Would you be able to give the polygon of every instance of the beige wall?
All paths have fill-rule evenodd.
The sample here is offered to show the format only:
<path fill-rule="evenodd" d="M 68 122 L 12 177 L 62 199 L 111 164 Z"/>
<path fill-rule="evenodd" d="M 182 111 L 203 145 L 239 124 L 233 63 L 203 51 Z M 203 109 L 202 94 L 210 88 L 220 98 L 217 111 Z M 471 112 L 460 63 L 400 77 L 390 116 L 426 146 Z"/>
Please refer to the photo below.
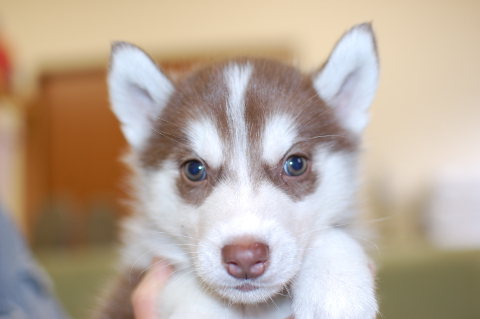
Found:
<path fill-rule="evenodd" d="M 154 53 L 213 47 L 264 44 L 284 44 L 292 47 L 301 65 L 308 70 L 324 61 L 339 36 L 350 26 L 363 21 L 372 21 L 377 34 L 382 68 L 381 83 L 372 111 L 372 123 L 367 132 L 367 146 L 366 165 L 371 179 L 383 179 L 386 188 L 400 201 L 407 199 L 442 171 L 450 167 L 469 172 L 472 168 L 480 172 L 480 2 L 473 0 L 400 0 L 396 1 L 378 0 L 246 0 L 242 1 L 224 0 L 191 1 L 183 0 L 91 0 L 75 1 L 53 0 L 0 0 L 0 19 L 14 44 L 23 80 L 29 80 L 42 66 L 90 59 L 106 61 L 110 41 L 118 39 L 131 41 Z"/>

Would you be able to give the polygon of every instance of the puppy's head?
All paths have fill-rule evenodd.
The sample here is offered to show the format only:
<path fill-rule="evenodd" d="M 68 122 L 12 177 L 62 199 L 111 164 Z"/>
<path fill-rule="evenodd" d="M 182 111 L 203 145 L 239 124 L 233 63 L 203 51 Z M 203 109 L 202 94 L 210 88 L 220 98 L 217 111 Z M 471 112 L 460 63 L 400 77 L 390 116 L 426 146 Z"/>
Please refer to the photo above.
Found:
<path fill-rule="evenodd" d="M 159 232 L 170 235 L 170 239 L 183 254 L 177 254 L 184 262 L 193 264 L 196 274 L 214 291 L 233 302 L 248 303 L 260 302 L 283 289 L 296 274 L 311 237 L 320 231 L 348 217 L 351 212 L 355 188 L 355 158 L 361 133 L 368 120 L 367 111 L 376 90 L 378 79 L 378 66 L 374 37 L 370 26 L 363 24 L 355 27 L 344 35 L 321 70 L 309 75 L 302 74 L 295 68 L 273 61 L 257 59 L 232 60 L 201 69 L 178 83 L 172 83 L 143 51 L 130 44 L 118 43 L 113 47 L 109 81 L 112 108 L 119 119 L 125 136 L 130 143 L 141 182 L 138 186 L 139 199 L 143 212 Z"/>

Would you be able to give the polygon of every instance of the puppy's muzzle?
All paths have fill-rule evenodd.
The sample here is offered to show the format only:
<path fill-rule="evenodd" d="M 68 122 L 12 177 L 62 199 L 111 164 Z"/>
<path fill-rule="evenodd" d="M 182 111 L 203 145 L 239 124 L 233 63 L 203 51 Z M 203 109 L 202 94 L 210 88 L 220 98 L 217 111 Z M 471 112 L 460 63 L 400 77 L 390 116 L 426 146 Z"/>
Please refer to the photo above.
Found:
<path fill-rule="evenodd" d="M 223 262 L 228 273 L 232 276 L 239 279 L 252 279 L 261 276 L 266 270 L 269 257 L 269 248 L 266 244 L 258 242 L 252 242 L 238 241 L 231 244 L 227 245 L 222 248 L 222 254 Z"/>

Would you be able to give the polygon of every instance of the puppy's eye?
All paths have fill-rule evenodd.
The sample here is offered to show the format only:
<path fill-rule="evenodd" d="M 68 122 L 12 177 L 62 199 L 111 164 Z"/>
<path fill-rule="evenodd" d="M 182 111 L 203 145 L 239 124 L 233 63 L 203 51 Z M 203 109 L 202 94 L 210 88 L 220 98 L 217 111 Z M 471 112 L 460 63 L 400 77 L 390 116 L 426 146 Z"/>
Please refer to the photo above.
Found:
<path fill-rule="evenodd" d="M 284 170 L 288 176 L 299 176 L 303 174 L 306 170 L 307 166 L 307 162 L 305 158 L 301 156 L 292 156 L 287 159 L 287 160 L 284 165 Z"/>
<path fill-rule="evenodd" d="M 188 162 L 184 165 L 184 172 L 186 177 L 190 180 L 195 182 L 204 180 L 206 177 L 206 170 L 203 164 L 197 160 L 193 160 Z"/>

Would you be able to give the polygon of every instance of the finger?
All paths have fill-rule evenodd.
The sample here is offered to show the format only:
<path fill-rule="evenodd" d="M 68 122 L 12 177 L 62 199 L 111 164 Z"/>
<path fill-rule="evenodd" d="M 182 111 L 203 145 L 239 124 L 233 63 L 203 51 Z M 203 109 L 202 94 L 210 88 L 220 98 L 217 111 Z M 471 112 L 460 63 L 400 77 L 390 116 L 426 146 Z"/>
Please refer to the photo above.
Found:
<path fill-rule="evenodd" d="M 158 319 L 156 312 L 156 303 L 159 294 L 165 283 L 173 271 L 171 267 L 164 262 L 156 262 L 155 259 L 153 265 L 151 268 L 146 274 L 132 295 L 131 300 L 135 317 L 137 319 Z"/>

